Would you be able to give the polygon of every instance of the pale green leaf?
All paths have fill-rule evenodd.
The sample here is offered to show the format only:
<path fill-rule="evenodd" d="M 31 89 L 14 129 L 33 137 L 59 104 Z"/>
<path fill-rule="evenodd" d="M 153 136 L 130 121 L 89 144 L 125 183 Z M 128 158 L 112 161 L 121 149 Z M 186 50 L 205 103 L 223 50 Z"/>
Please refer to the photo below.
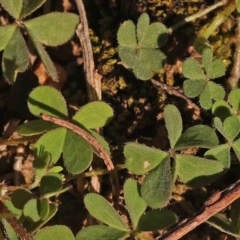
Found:
<path fill-rule="evenodd" d="M 135 230 L 136 228 L 136 227 L 141 216 L 144 212 L 147 206 L 143 199 L 141 198 L 140 193 L 140 186 L 136 181 L 132 179 L 127 179 L 124 185 L 124 197 L 126 205 L 128 211 L 134 227 Z"/>
<path fill-rule="evenodd" d="M 17 235 L 17 234 L 10 224 L 6 221 L 8 220 L 3 219 L 1 220 L 3 225 L 8 237 L 8 239 L 13 240 L 20 240 L 20 239 Z"/>
<path fill-rule="evenodd" d="M 208 48 L 206 48 L 203 50 L 202 57 L 202 61 L 207 74 L 211 71 L 212 67 L 213 55 L 212 49 Z"/>
<path fill-rule="evenodd" d="M 187 79 L 189 80 L 185 80 L 183 84 L 184 94 L 189 97 L 193 98 L 198 96 L 200 94 L 206 83 L 205 80 L 201 79 L 199 80 L 195 80 Z"/>
<path fill-rule="evenodd" d="M 170 141 L 170 145 L 172 149 L 174 148 L 177 142 L 181 135 L 182 131 L 182 119 L 179 110 L 173 105 L 167 105 L 164 109 L 164 118 L 166 126 L 168 133 L 168 137 Z"/>
<path fill-rule="evenodd" d="M 172 211 L 165 209 L 159 210 L 161 209 L 155 209 L 151 211 L 150 211 L 143 215 L 141 217 L 138 224 L 137 229 L 139 231 L 154 231 L 166 228 L 178 222 L 178 217 Z"/>
<path fill-rule="evenodd" d="M 32 114 L 39 117 L 42 113 L 44 113 L 51 116 L 59 118 L 66 119 L 68 114 L 67 109 L 66 103 L 62 95 L 57 89 L 47 86 L 42 86 L 35 88 L 30 94 L 28 100 L 28 107 Z"/>
<path fill-rule="evenodd" d="M 0 3 L 4 8 L 13 18 L 18 19 L 20 18 L 20 14 L 22 9 L 23 1 L 25 0 L 0 0 Z"/>
<path fill-rule="evenodd" d="M 53 80 L 58 82 L 58 74 L 56 69 L 48 54 L 45 50 L 42 45 L 36 38 L 34 34 L 28 29 L 26 29 L 34 46 L 35 46 L 37 52 L 45 67 L 49 75 Z"/>
<path fill-rule="evenodd" d="M 4 50 L 2 60 L 2 68 L 4 76 L 8 82 L 12 83 L 15 81 L 18 72 L 23 72 L 27 69 L 29 62 L 28 49 L 25 41 L 19 29 L 20 28 L 15 28 L 15 29 Z"/>
<path fill-rule="evenodd" d="M 75 124 L 79 123 L 81 125 L 88 129 L 92 129 L 99 128 L 104 126 L 110 121 L 113 116 L 113 109 L 107 104 L 103 102 L 99 101 L 95 101 L 90 103 L 89 103 L 80 108 L 74 116 L 73 115 L 72 122 Z"/>
<path fill-rule="evenodd" d="M 51 13 L 32 19 L 28 21 L 24 22 L 24 24 L 28 32 L 31 32 L 34 36 L 35 40 L 40 42 L 48 46 L 56 46 L 61 45 L 65 43 L 74 35 L 77 25 L 79 21 L 79 16 L 75 14 L 71 13 L 67 13 L 55 12 L 56 13 Z"/>
<path fill-rule="evenodd" d="M 222 164 L 225 169 L 229 169 L 230 165 L 230 146 L 227 144 L 222 144 L 217 146 L 213 148 L 212 148 L 206 152 L 205 151 L 204 157 L 211 159 L 217 160 Z"/>
<path fill-rule="evenodd" d="M 225 138 L 225 133 L 223 125 L 221 120 L 219 119 L 221 118 L 215 117 L 213 120 L 213 125 Z"/>
<path fill-rule="evenodd" d="M 17 128 L 17 132 L 19 135 L 26 136 L 30 136 L 40 134 L 53 129 L 57 127 L 54 123 L 46 121 L 40 120 L 35 120 L 28 122 L 21 125 Z"/>
<path fill-rule="evenodd" d="M 17 27 L 16 25 L 8 25 L 4 26 L 0 26 L 0 51 L 1 51 L 6 47 L 12 36 Z"/>
<path fill-rule="evenodd" d="M 136 58 L 134 67 L 133 72 L 135 74 L 136 78 L 140 79 L 141 80 L 149 80 L 153 75 L 153 71 L 151 69 L 147 68 L 146 67 L 146 62 L 141 60 L 140 58 Z"/>
<path fill-rule="evenodd" d="M 195 60 L 191 58 L 189 58 L 183 62 L 182 70 L 184 77 L 194 80 L 201 79 L 205 79 L 206 76 L 205 75 L 198 62 Z"/>
<path fill-rule="evenodd" d="M 240 12 L 240 0 L 235 0 L 236 4 L 236 7 L 239 14 Z"/>
<path fill-rule="evenodd" d="M 40 211 L 39 207 L 40 201 L 39 199 L 30 199 L 24 206 L 23 211 L 23 215 L 30 221 L 36 222 L 40 220 L 41 219 L 40 216 L 39 209 Z"/>
<path fill-rule="evenodd" d="M 168 158 L 165 158 L 157 167 L 150 171 L 148 175 L 145 178 L 141 186 L 141 195 L 145 202 L 152 208 L 159 208 L 165 206 L 168 202 L 171 196 L 172 188 L 172 178 L 171 174 L 170 163 Z"/>
<path fill-rule="evenodd" d="M 93 156 L 91 148 L 89 144 L 82 138 L 75 133 L 70 130 L 67 130 L 64 141 L 63 150 L 63 156 L 64 164 L 66 168 L 70 173 L 74 174 L 78 174 L 82 172 L 88 168 L 91 163 Z"/>
<path fill-rule="evenodd" d="M 232 106 L 235 110 L 236 112 L 240 112 L 240 89 L 236 89 L 236 90 L 231 91 L 229 95 L 228 96 L 229 101 Z"/>
<path fill-rule="evenodd" d="M 127 46 L 123 46 L 119 45 L 118 48 L 118 52 L 119 56 L 124 64 L 125 64 L 130 68 L 134 68 L 135 64 L 136 64 L 137 54 L 138 53 L 136 48 L 129 47 Z"/>
<path fill-rule="evenodd" d="M 202 158 L 194 156 L 188 155 L 176 154 L 176 159 L 175 157 L 176 165 L 176 171 L 182 182 L 193 187 L 201 187 L 206 185 L 214 181 L 215 180 L 222 174 L 223 170 L 223 165 L 217 161 L 213 160 L 209 160 Z"/>
<path fill-rule="evenodd" d="M 119 45 L 127 47 L 136 48 L 137 46 L 136 32 L 135 25 L 132 21 L 128 20 L 129 21 L 125 21 L 120 27 L 117 34 L 117 37 Z"/>
<path fill-rule="evenodd" d="M 18 18 L 22 19 L 29 15 L 41 6 L 46 0 L 22 0 L 23 4 L 22 2 L 22 7 L 20 15 L 20 17 Z"/>
<path fill-rule="evenodd" d="M 227 139 L 229 141 L 233 141 L 238 134 L 239 134 L 240 128 L 240 123 L 238 119 L 235 117 L 231 116 L 227 118 L 226 118 L 223 123 L 224 131 L 225 134 L 224 135 Z"/>
<path fill-rule="evenodd" d="M 56 240 L 60 240 L 58 239 L 65 240 L 75 240 L 75 238 L 72 232 L 68 227 L 61 225 L 56 225 L 52 226 L 49 226 L 45 228 L 42 229 L 38 232 L 33 237 L 34 240 L 49 240 L 47 239 Z"/>
<path fill-rule="evenodd" d="M 102 225 L 97 225 L 95 226 L 90 226 L 83 229 L 76 235 L 76 240 L 117 240 L 123 240 L 128 233 L 125 232 L 127 231 L 121 231 L 117 229 Z"/>
<path fill-rule="evenodd" d="M 38 206 L 40 210 L 39 214 L 41 219 L 44 220 L 48 217 L 50 209 L 49 200 L 46 198 L 42 198 L 38 200 L 40 200 L 40 202 Z"/>
<path fill-rule="evenodd" d="M 116 211 L 107 200 L 100 195 L 94 193 L 90 193 L 85 196 L 84 200 L 85 206 L 91 215 L 95 218 L 111 227 L 115 228 L 122 231 L 128 232 L 129 230 L 127 226 L 124 223 L 121 218 Z"/>
<path fill-rule="evenodd" d="M 105 150 L 109 155 L 111 154 L 109 144 L 102 136 L 95 131 L 93 130 L 89 130 L 89 132 L 98 142 Z M 101 158 L 95 148 L 93 148 L 92 151 Z"/>
<path fill-rule="evenodd" d="M 216 134 L 214 130 L 211 128 L 207 126 L 203 125 L 195 125 L 195 126 L 188 128 L 181 136 L 177 142 L 174 148 L 176 150 L 185 149 L 194 147 L 211 148 L 217 145 L 218 145 L 218 139 Z"/>
<path fill-rule="evenodd" d="M 156 167 L 159 163 L 165 159 L 168 155 L 167 153 L 160 150 L 145 146 L 140 144 L 134 143 L 127 143 L 124 148 L 124 155 L 126 159 L 126 166 L 129 170 L 130 171 L 135 174 L 141 175 L 147 172 Z"/>
<path fill-rule="evenodd" d="M 235 141 L 232 146 L 235 153 L 239 161 L 240 161 L 240 139 L 239 139 Z"/>

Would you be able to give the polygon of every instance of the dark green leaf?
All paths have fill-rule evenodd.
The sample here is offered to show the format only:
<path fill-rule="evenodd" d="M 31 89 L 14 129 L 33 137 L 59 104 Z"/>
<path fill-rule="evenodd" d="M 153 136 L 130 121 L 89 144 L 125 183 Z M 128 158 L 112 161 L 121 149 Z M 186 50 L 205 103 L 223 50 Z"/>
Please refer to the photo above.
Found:
<path fill-rule="evenodd" d="M 185 80 L 183 84 L 183 86 L 184 92 L 186 96 L 191 97 L 193 98 L 198 96 L 200 94 L 206 83 L 206 81 L 202 79 L 200 80 L 194 80 L 188 79 L 190 80 Z"/>
<path fill-rule="evenodd" d="M 215 116 L 219 117 L 222 121 L 226 120 L 224 119 L 232 115 L 233 113 L 232 109 L 230 107 L 226 101 L 220 100 L 222 101 L 218 101 L 213 104 L 212 108 L 212 112 Z"/>
<path fill-rule="evenodd" d="M 47 198 L 44 198 L 40 199 L 39 205 L 40 213 L 39 211 L 40 217 L 43 221 L 44 220 L 48 217 L 50 209 L 50 204 L 49 206 L 48 200 Z"/>
<path fill-rule="evenodd" d="M 210 159 L 218 160 L 223 166 L 225 169 L 229 169 L 230 165 L 230 146 L 227 144 L 221 144 L 223 145 L 219 145 L 207 151 L 204 155 L 206 157 Z"/>
<path fill-rule="evenodd" d="M 75 240 L 75 238 L 72 232 L 68 227 L 61 225 L 57 225 L 53 226 L 49 226 L 45 228 L 42 229 L 38 232 L 33 237 L 34 240 L 45 240 L 49 239 L 54 240 L 60 240 L 58 239 L 65 240 Z"/>
<path fill-rule="evenodd" d="M 213 124 L 216 129 L 226 138 L 224 128 L 221 120 L 219 119 L 221 118 L 215 117 L 213 120 Z"/>
<path fill-rule="evenodd" d="M 65 43 L 74 35 L 77 25 L 79 21 L 79 16 L 75 14 L 71 13 L 63 12 L 65 13 L 58 12 L 54 12 L 56 13 L 51 13 L 32 19 L 28 21 L 24 22 L 24 24 L 28 31 L 30 31 L 35 37 L 36 41 L 38 41 L 48 46 L 56 46 L 61 45 Z"/>
<path fill-rule="evenodd" d="M 65 137 L 62 152 L 63 150 L 63 154 L 64 164 L 66 168 L 69 172 L 73 174 L 77 174 L 82 172 L 88 168 L 91 163 L 93 156 L 91 148 L 89 144 L 82 138 L 75 133 L 70 130 L 67 130 Z"/>
<path fill-rule="evenodd" d="M 29 62 L 28 49 L 25 41 L 19 29 L 20 28 L 15 28 L 15 29 L 4 50 L 3 56 L 2 59 L 2 68 L 4 76 L 8 82 L 12 83 L 15 81 L 18 72 L 24 72 L 27 68 L 29 64 Z"/>
<path fill-rule="evenodd" d="M 172 179 L 170 166 L 169 159 L 165 158 L 157 167 L 150 171 L 148 175 L 145 178 L 141 187 L 141 195 L 145 202 L 152 208 L 159 208 L 167 204 L 171 196 L 172 188 Z"/>
<path fill-rule="evenodd" d="M 214 130 L 211 128 L 207 126 L 203 125 L 197 125 L 187 129 L 181 136 L 177 142 L 175 147 L 173 148 L 176 150 L 185 149 L 194 147 L 211 148 L 217 145 L 218 145 L 218 139 L 216 134 Z"/>
<path fill-rule="evenodd" d="M 140 186 L 137 182 L 137 181 L 130 179 L 129 179 L 125 182 L 124 187 L 124 197 L 127 208 L 128 211 L 134 227 L 135 230 L 139 220 L 139 219 L 144 212 L 147 206 L 143 199 L 141 198 L 140 193 Z"/>
<path fill-rule="evenodd" d="M 235 141 L 232 146 L 235 153 L 239 161 L 240 159 L 240 139 L 239 139 Z"/>
<path fill-rule="evenodd" d="M 107 104 L 103 102 L 99 101 L 96 101 L 89 103 L 80 108 L 80 110 L 76 113 L 72 119 L 74 123 L 74 124 L 78 123 L 88 129 L 93 129 L 102 127 L 106 125 L 113 116 L 113 109 Z"/>
<path fill-rule="evenodd" d="M 176 171 L 180 178 L 182 182 L 183 182 L 193 187 L 201 187 L 206 185 L 212 182 L 218 178 L 221 174 L 223 171 L 223 165 L 220 163 L 214 160 L 209 160 L 202 158 L 194 156 L 177 154 L 175 159 L 176 163 Z"/>
<path fill-rule="evenodd" d="M 59 91 L 54 88 L 47 86 L 42 86 L 35 88 L 30 94 L 28 100 L 28 106 L 32 114 L 39 117 L 42 113 L 44 113 L 54 117 L 66 119 L 68 114 L 67 109 L 66 103 L 63 97 Z"/>
<path fill-rule="evenodd" d="M 40 134 L 55 128 L 58 126 L 54 124 L 54 123 L 41 120 L 35 120 L 28 122 L 21 125 L 17 128 L 17 132 L 19 135 L 26 136 L 30 136 Z"/>
<path fill-rule="evenodd" d="M 18 209 L 23 209 L 24 206 L 29 200 L 34 198 L 34 196 L 29 190 L 25 189 L 18 189 L 16 190 L 15 190 L 11 196 L 11 200 L 14 207 Z"/>
<path fill-rule="evenodd" d="M 182 131 L 182 119 L 179 110 L 173 105 L 167 105 L 164 109 L 164 117 L 166 126 L 168 133 L 168 137 L 170 141 L 170 145 L 172 149 L 174 148 L 177 142 L 181 135 Z"/>
<path fill-rule="evenodd" d="M 63 179 L 62 175 L 61 175 L 57 173 L 46 173 L 42 178 L 40 182 L 40 188 L 41 196 L 44 197 L 48 198 L 55 195 L 60 189 L 61 191 L 62 185 L 62 179 Z"/>
<path fill-rule="evenodd" d="M 129 170 L 130 171 L 135 174 L 141 175 L 149 171 L 154 168 L 162 161 L 168 156 L 168 154 L 160 150 L 145 146 L 140 144 L 134 143 L 127 143 L 124 148 L 124 153 L 126 160 L 126 166 Z"/>
<path fill-rule="evenodd" d="M 124 63 L 125 64 L 130 68 L 134 68 L 135 64 L 136 64 L 136 60 L 138 56 L 137 55 L 137 49 L 135 48 L 124 46 L 119 45 L 118 48 L 118 52 L 119 56 Z"/>
<path fill-rule="evenodd" d="M 159 210 L 161 209 L 156 209 L 148 212 L 140 218 L 137 228 L 138 231 L 153 231 L 163 229 L 168 227 L 176 223 L 177 223 L 178 219 L 177 217 L 172 211 L 165 209 Z"/>
<path fill-rule="evenodd" d="M 0 0 L 0 1 L 1 4 L 4 8 L 13 18 L 18 19 L 19 19 L 23 3 L 24 0 L 17 0 L 19 1 L 13 0 Z"/>
<path fill-rule="evenodd" d="M 86 207 L 90 214 L 97 219 L 102 222 L 110 226 L 119 230 L 127 232 L 129 231 L 128 227 L 124 224 L 121 218 L 116 211 L 106 199 L 99 195 L 94 193 L 90 193 L 85 196 L 84 201 Z"/>
<path fill-rule="evenodd" d="M 87 227 L 83 229 L 79 232 L 78 233 L 76 237 L 76 240 L 116 240 L 120 240 L 125 239 L 125 237 L 128 233 L 125 232 L 127 231 L 121 231 L 117 229 L 102 225 L 95 225 L 97 226 L 93 226 Z"/>
<path fill-rule="evenodd" d="M 200 79 L 205 79 L 206 76 L 205 75 L 198 62 L 195 60 L 191 58 L 190 58 L 186 60 L 185 60 L 183 64 L 182 69 L 184 77 L 188 78 L 189 79 L 195 80 Z"/>

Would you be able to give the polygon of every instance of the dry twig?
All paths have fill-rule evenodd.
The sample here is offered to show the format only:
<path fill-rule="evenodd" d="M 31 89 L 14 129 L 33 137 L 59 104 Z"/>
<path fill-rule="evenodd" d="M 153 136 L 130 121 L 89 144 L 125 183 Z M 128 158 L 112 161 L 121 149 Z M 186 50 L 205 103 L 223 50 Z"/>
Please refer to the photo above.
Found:
<path fill-rule="evenodd" d="M 238 181 L 231 185 L 229 187 L 222 191 L 215 194 L 206 201 L 203 206 L 201 210 L 192 217 L 189 218 L 182 221 L 174 228 L 159 238 L 157 239 L 160 240 L 177 240 L 179 239 L 198 226 L 209 219 L 211 217 L 225 208 L 232 203 L 237 199 L 240 197 L 240 180 L 238 180 Z"/>

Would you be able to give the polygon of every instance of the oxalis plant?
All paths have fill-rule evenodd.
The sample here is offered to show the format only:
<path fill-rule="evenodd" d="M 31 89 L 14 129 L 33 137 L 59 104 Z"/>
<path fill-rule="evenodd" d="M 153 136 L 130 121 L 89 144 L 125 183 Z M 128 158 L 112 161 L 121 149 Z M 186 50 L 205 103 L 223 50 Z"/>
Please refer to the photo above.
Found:
<path fill-rule="evenodd" d="M 204 110 L 211 110 L 214 116 L 212 128 L 201 124 L 184 129 L 181 114 L 175 105 L 167 104 L 163 110 L 170 148 L 163 150 L 153 148 L 134 142 L 129 142 L 124 146 L 125 166 L 132 174 L 142 177 L 141 183 L 132 179 L 127 179 L 124 184 L 124 198 L 129 222 L 123 221 L 122 217 L 106 199 L 100 195 L 95 193 L 86 194 L 84 201 L 85 206 L 89 213 L 102 224 L 87 227 L 80 230 L 75 237 L 69 228 L 59 225 L 42 228 L 57 212 L 57 204 L 52 200 L 53 196 L 65 192 L 63 168 L 58 162 L 62 155 L 65 170 L 74 175 L 83 173 L 91 164 L 94 153 L 103 159 L 111 176 L 116 170 L 109 157 L 110 151 L 108 144 L 94 129 L 103 127 L 113 118 L 113 109 L 106 103 L 99 101 L 91 102 L 80 108 L 71 119 L 68 115 L 67 106 L 62 94 L 52 87 L 46 86 L 37 87 L 29 94 L 28 103 L 29 110 L 38 119 L 21 125 L 16 131 L 23 136 L 41 135 L 34 147 L 34 182 L 26 188 L 19 188 L 11 193 L 11 201 L 4 201 L 4 205 L 8 208 L 10 212 L 0 214 L 8 238 L 12 240 L 19 239 L 19 231 L 23 231 L 27 239 L 39 240 L 44 239 L 108 240 L 127 239 L 153 239 L 147 232 L 164 229 L 178 223 L 178 218 L 175 213 L 165 208 L 172 197 L 172 192 L 176 181 L 180 181 L 189 186 L 194 188 L 206 186 L 224 174 L 230 167 L 231 158 L 230 154 L 232 150 L 240 161 L 240 142 L 239 138 L 240 126 L 240 89 L 235 89 L 226 97 L 225 89 L 214 81 L 225 74 L 225 67 L 221 60 L 215 58 L 210 45 L 203 41 L 200 47 L 201 61 L 191 58 L 187 59 L 183 64 L 183 74 L 186 79 L 183 85 L 185 95 L 191 98 L 199 98 L 199 103 Z M 16 19 L 15 24 L 7 26 L 0 27 L 0 33 L 5 36 L 2 44 L 3 54 L 3 72 L 8 81 L 13 82 L 17 73 L 26 70 L 28 63 L 26 43 L 20 31 L 26 30 L 53 79 L 57 80 L 56 72 L 41 43 L 51 46 L 55 46 L 66 42 L 73 34 L 79 18 L 73 14 L 53 13 L 35 19 L 24 21 L 25 17 L 42 5 L 44 1 L 20 1 L 16 4 L 11 1 L 0 1 L 3 7 Z M 138 79 L 147 80 L 163 67 L 166 56 L 159 50 L 167 41 L 169 30 L 161 23 L 150 23 L 148 14 L 142 14 L 139 19 L 137 25 L 130 21 L 126 21 L 121 25 L 117 35 L 119 46 L 119 55 L 124 65 L 131 69 Z M 231 205 L 230 219 L 220 212 L 208 219 L 208 223 L 218 229 L 235 237 L 240 237 L 239 213 L 239 199 Z M 206 152 L 198 156 L 187 155 L 185 150 L 196 148 Z M 62 35 L 54 37 L 52 27 L 64 30 Z M 19 224 L 15 229 L 12 218 L 17 218 Z M 38 194 L 32 193 L 31 189 L 39 187 Z M 218 135 L 221 135 L 224 142 L 219 144 Z M 43 31 L 41 27 L 45 22 L 48 27 Z M 24 226 L 23 230 L 18 226 Z"/>

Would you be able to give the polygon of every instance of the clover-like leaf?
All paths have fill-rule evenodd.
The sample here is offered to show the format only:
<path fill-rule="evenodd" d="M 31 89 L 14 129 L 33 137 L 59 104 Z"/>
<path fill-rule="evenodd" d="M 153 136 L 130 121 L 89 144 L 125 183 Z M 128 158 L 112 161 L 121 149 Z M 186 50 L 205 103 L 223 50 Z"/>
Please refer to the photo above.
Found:
<path fill-rule="evenodd" d="M 160 150 L 145 146 L 140 144 L 134 143 L 127 143 L 124 148 L 124 155 L 126 159 L 126 166 L 129 170 L 130 171 L 135 174 L 141 175 L 151 170 L 156 167 L 159 163 L 165 159 L 168 155 L 167 153 Z"/>
<path fill-rule="evenodd" d="M 68 227 L 61 225 L 56 225 L 54 226 L 49 226 L 40 230 L 40 231 L 36 233 L 33 237 L 34 240 L 43 240 L 50 239 L 55 240 L 59 239 L 64 240 L 75 240 L 75 238 L 72 232 Z"/>
<path fill-rule="evenodd" d="M 78 123 L 85 127 L 85 128 L 90 129 L 99 128 L 105 126 L 113 116 L 113 109 L 107 104 L 103 102 L 99 101 L 94 101 L 96 102 L 92 102 L 85 105 L 73 116 L 72 121 L 74 124 Z"/>
<path fill-rule="evenodd" d="M 99 195 L 94 193 L 90 193 L 85 196 L 84 201 L 86 207 L 90 214 L 97 219 L 113 228 L 118 229 L 118 230 L 128 232 L 129 230 L 127 226 L 124 223 L 119 215 L 116 211 L 106 199 Z"/>
<path fill-rule="evenodd" d="M 62 175 L 61 175 L 57 173 L 46 173 L 42 178 L 40 182 L 40 192 L 42 197 L 44 197 L 48 198 L 55 195 L 56 193 L 62 189 L 62 182 L 63 178 Z"/>
<path fill-rule="evenodd" d="M 231 91 L 229 95 L 228 96 L 229 101 L 233 108 L 236 112 L 240 112 L 240 89 L 236 89 L 236 90 Z"/>
<path fill-rule="evenodd" d="M 21 125 L 17 128 L 17 130 L 18 134 L 24 136 L 28 136 L 37 135 L 53 129 L 57 127 L 59 127 L 58 126 L 51 122 L 49 122 L 41 120 L 35 120 L 28 122 Z"/>
<path fill-rule="evenodd" d="M 141 42 L 144 37 L 145 37 L 148 30 L 149 24 L 150 24 L 150 20 L 148 14 L 145 13 L 141 14 L 141 15 L 138 20 L 137 27 L 137 36 L 138 42 Z"/>
<path fill-rule="evenodd" d="M 50 13 L 24 22 L 24 26 L 26 27 L 27 31 L 32 33 L 34 36 L 36 41 L 38 41 L 48 46 L 56 46 L 61 45 L 65 43 L 72 37 L 75 32 L 76 27 L 79 21 L 79 17 L 75 14 L 69 13 L 54 12 L 56 13 Z M 56 33 L 56 28 L 58 31 L 57 35 Z"/>
<path fill-rule="evenodd" d="M 204 87 L 206 83 L 207 82 L 203 79 L 198 80 L 194 80 L 188 79 L 189 80 L 185 80 L 183 84 L 183 87 L 185 95 L 192 98 L 196 97 L 200 94 Z"/>
<path fill-rule="evenodd" d="M 210 73 L 211 69 L 212 69 L 213 53 L 212 49 L 210 48 L 204 48 L 203 52 L 202 53 L 202 60 L 205 70 L 207 74 Z"/>
<path fill-rule="evenodd" d="M 136 64 L 136 60 L 138 56 L 138 52 L 136 48 L 126 47 L 128 46 L 123 46 L 119 45 L 118 48 L 118 53 L 122 61 L 130 68 L 134 68 L 135 64 Z"/>
<path fill-rule="evenodd" d="M 224 131 L 224 137 L 225 135 L 228 141 L 233 141 L 238 134 L 239 134 L 240 128 L 240 123 L 238 119 L 235 117 L 231 116 L 227 118 L 226 118 L 223 123 Z"/>
<path fill-rule="evenodd" d="M 164 109 L 164 116 L 166 127 L 168 132 L 168 136 L 170 143 L 171 148 L 173 149 L 181 135 L 182 131 L 182 119 L 179 110 L 173 105 L 167 105 Z"/>
<path fill-rule="evenodd" d="M 165 158 L 159 165 L 149 172 L 149 173 L 145 178 L 141 186 L 141 195 L 145 202 L 152 208 L 159 208 L 165 205 L 169 200 L 171 196 L 172 188 L 172 179 L 170 165 L 169 158 Z"/>
<path fill-rule="evenodd" d="M 195 59 L 189 58 L 183 62 L 182 70 L 184 77 L 194 80 L 205 79 L 206 77 L 201 67 L 198 62 Z"/>
<path fill-rule="evenodd" d="M 205 151 L 204 157 L 211 159 L 217 160 L 222 164 L 225 169 L 229 169 L 230 165 L 230 146 L 227 144 L 222 144 L 217 146 L 213 148 L 212 148 L 206 152 Z"/>
<path fill-rule="evenodd" d="M 137 182 L 137 181 L 130 179 L 129 179 L 125 182 L 124 187 L 124 197 L 128 211 L 134 227 L 134 229 L 136 229 L 138 222 L 141 216 L 144 212 L 147 206 L 147 205 L 141 197 L 140 194 L 140 186 Z"/>
<path fill-rule="evenodd" d="M 178 222 L 178 217 L 172 211 L 165 209 L 159 210 L 161 209 L 155 209 L 151 211 L 150 211 L 143 215 L 141 217 L 138 224 L 137 229 L 139 231 L 153 231 L 163 229 L 168 227 Z"/>
<path fill-rule="evenodd" d="M 211 108 L 212 104 L 211 90 L 209 85 L 208 83 L 210 82 L 207 82 L 200 95 L 199 100 L 201 106 L 205 109 L 206 109 L 206 110 Z"/>
<path fill-rule="evenodd" d="M 64 119 L 68 118 L 67 117 L 67 108 L 66 103 L 63 97 L 59 91 L 54 88 L 47 86 L 42 86 L 35 88 L 30 94 L 28 100 L 28 107 L 32 114 L 39 117 L 42 113 L 48 114 L 48 115 Z"/>
<path fill-rule="evenodd" d="M 39 221 L 41 219 L 40 214 L 40 210 L 39 206 L 40 204 L 40 200 L 38 199 L 30 199 L 24 206 L 23 211 L 23 215 L 29 220 L 35 222 Z"/>
<path fill-rule="evenodd" d="M 178 140 L 174 148 L 176 150 L 185 149 L 194 147 L 211 148 L 217 145 L 218 145 L 218 139 L 216 134 L 214 130 L 211 128 L 207 126 L 203 125 L 197 125 L 187 129 L 181 136 Z"/>
<path fill-rule="evenodd" d="M 177 175 L 180 177 L 181 181 L 193 187 L 201 187 L 206 185 L 212 182 L 218 178 L 221 174 L 223 171 L 223 166 L 220 162 L 213 160 L 209 160 L 202 158 L 194 156 L 188 155 L 176 154 L 175 162 Z"/>
<path fill-rule="evenodd" d="M 223 98 L 225 97 L 225 92 L 222 86 L 211 81 L 207 81 L 209 82 L 207 83 L 210 89 L 211 98 L 215 100 L 215 101 L 219 101 L 224 99 Z"/>
<path fill-rule="evenodd" d="M 29 63 L 28 50 L 26 43 L 19 29 L 20 28 L 15 28 L 15 29 L 4 50 L 2 60 L 2 67 L 3 73 L 5 77 L 8 82 L 12 83 L 15 81 L 18 72 L 24 72 L 27 68 Z"/>
<path fill-rule="evenodd" d="M 113 240 L 111 239 L 117 240 L 126 239 L 124 238 L 128 233 L 125 232 L 127 231 L 122 231 L 114 228 L 103 225 L 98 225 L 94 226 L 90 226 L 83 229 L 76 235 L 76 240 L 87 240 L 85 239 L 92 240 L 100 240 L 98 239 L 105 240 Z"/>

